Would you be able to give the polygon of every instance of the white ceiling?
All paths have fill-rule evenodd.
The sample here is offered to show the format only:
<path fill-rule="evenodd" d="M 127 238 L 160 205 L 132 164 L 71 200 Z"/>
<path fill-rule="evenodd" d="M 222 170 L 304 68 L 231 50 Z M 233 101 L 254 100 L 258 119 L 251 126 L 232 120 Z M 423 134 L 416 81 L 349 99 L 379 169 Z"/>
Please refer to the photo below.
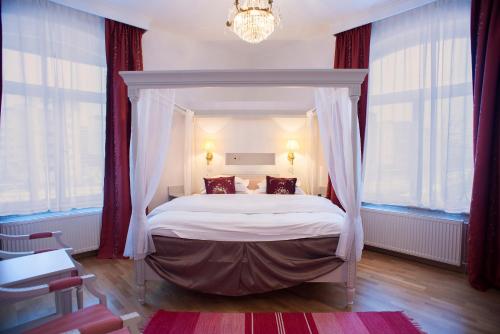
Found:
<path fill-rule="evenodd" d="M 167 29 L 171 31 L 189 35 L 198 39 L 210 40 L 233 39 L 233 35 L 225 26 L 228 10 L 233 4 L 234 0 L 187 0 L 179 1 L 157 0 L 140 1 L 132 0 L 102 0 L 111 4 L 129 8 L 136 12 L 140 11 L 145 15 L 151 18 L 151 25 Z M 271 37 L 277 39 L 303 39 L 331 33 L 333 20 L 351 15 L 357 12 L 392 2 L 394 0 L 364 0 L 350 1 L 328 0 L 275 0 L 274 7 L 279 10 L 282 20 L 281 28 Z"/>
<path fill-rule="evenodd" d="M 85 0 L 52 0 L 56 2 L 89 12 L 146 28 L 156 27 L 200 40 L 225 40 L 238 39 L 225 26 L 228 11 L 235 0 Z M 319 38 L 376 20 L 396 14 L 428 3 L 435 0 L 274 0 L 274 6 L 279 11 L 281 18 L 281 26 L 270 38 L 275 40 L 286 39 L 300 40 L 304 39 Z"/>

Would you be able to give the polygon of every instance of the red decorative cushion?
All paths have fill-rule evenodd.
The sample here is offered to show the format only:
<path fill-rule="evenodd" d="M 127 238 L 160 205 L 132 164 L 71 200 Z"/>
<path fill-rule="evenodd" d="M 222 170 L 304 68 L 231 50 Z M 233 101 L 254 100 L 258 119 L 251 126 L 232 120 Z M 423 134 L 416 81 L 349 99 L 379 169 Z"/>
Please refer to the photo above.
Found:
<path fill-rule="evenodd" d="M 235 176 L 229 177 L 208 178 L 204 178 L 205 186 L 207 194 L 235 194 L 236 191 L 235 186 Z"/>
<path fill-rule="evenodd" d="M 279 178 L 268 176 L 266 176 L 266 194 L 295 194 L 295 190 L 296 186 L 297 178 Z"/>
<path fill-rule="evenodd" d="M 38 233 L 34 233 L 29 235 L 29 239 L 34 239 L 49 238 L 53 236 L 53 233 L 51 232 L 40 232 Z"/>
<path fill-rule="evenodd" d="M 64 289 L 78 286 L 82 285 L 82 278 L 78 276 L 74 277 L 69 277 L 57 279 L 52 281 L 48 284 L 49 286 L 49 290 L 50 292 L 57 291 Z"/>

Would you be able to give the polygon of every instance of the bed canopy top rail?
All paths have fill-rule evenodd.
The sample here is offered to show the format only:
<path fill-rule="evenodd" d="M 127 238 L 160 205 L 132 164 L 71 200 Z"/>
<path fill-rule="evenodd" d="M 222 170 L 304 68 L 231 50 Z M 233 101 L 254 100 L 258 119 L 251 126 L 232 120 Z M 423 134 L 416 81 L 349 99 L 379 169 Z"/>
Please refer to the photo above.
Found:
<path fill-rule="evenodd" d="M 261 70 L 186 70 L 164 71 L 121 71 L 120 74 L 123 78 L 129 89 L 162 88 L 182 88 L 205 87 L 238 87 L 259 86 L 304 87 L 347 87 L 353 90 L 353 93 L 359 95 L 360 90 L 360 86 L 368 72 L 368 69 L 271 69 L 267 70 L 263 69 Z"/>

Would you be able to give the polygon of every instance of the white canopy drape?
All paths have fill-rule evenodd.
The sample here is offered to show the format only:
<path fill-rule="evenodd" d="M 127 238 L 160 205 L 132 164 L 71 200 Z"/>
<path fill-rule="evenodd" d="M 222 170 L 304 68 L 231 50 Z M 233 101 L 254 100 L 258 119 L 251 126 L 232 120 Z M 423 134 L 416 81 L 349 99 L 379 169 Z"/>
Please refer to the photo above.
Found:
<path fill-rule="evenodd" d="M 194 116 L 194 112 L 190 110 L 186 110 L 185 113 L 184 136 L 184 191 L 185 195 L 192 195 L 192 176 L 193 170 L 192 166 L 194 150 L 193 147 L 194 142 L 193 140 L 194 126 L 194 122 L 193 118 Z"/>
<path fill-rule="evenodd" d="M 124 254 L 135 259 L 143 259 L 150 251 L 154 251 L 154 245 L 149 240 L 147 228 L 146 208 L 151 201 L 159 184 L 162 174 L 171 136 L 172 118 L 174 107 L 174 90 L 168 89 L 146 89 L 140 91 L 139 99 L 136 112 L 132 111 L 135 118 L 132 123 L 132 130 L 130 164 L 130 174 L 131 192 L 132 212 Z"/>
<path fill-rule="evenodd" d="M 306 124 L 305 143 L 305 147 L 306 169 L 306 176 L 304 184 L 304 188 L 307 194 L 313 195 L 317 193 L 317 157 L 317 143 L 317 133 L 315 123 L 315 116 L 313 110 L 306 111 Z"/>
<path fill-rule="evenodd" d="M 360 139 L 357 115 L 352 116 L 352 109 L 357 110 L 357 106 L 352 107 L 348 88 L 317 88 L 315 94 L 315 100 L 321 140 L 324 152 L 325 161 L 327 165 L 330 178 L 336 194 L 347 214 L 346 224 L 344 224 L 337 249 L 337 256 L 346 259 L 350 258 L 353 241 L 355 244 L 356 259 L 360 261 L 363 245 L 363 233 L 360 213 L 361 201 L 361 166 Z"/>

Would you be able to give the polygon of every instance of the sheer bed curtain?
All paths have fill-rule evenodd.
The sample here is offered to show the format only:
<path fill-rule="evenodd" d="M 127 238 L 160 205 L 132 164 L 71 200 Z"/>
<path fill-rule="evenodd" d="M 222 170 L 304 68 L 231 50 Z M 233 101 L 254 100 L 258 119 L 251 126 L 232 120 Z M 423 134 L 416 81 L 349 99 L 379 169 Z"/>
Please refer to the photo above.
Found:
<path fill-rule="evenodd" d="M 186 110 L 184 114 L 185 115 L 184 132 L 184 193 L 186 196 L 192 194 L 192 186 L 193 166 L 192 166 L 194 158 L 194 142 L 193 138 L 194 128 L 194 112 L 190 110 Z"/>
<path fill-rule="evenodd" d="M 0 215 L 32 213 L 50 210 L 55 211 L 86 207 L 101 207 L 103 180 L 106 72 L 104 29 L 104 19 L 43 0 L 27 0 L 23 1 L 2 1 L 3 39 L 3 99 L 0 126 Z"/>
<path fill-rule="evenodd" d="M 315 102 L 318 120 L 320 138 L 329 175 L 331 181 L 341 205 L 345 209 L 347 217 L 347 223 L 343 224 L 336 255 L 344 259 L 350 259 L 351 247 L 354 241 L 356 260 L 360 260 L 363 247 L 363 231 L 360 213 L 361 201 L 361 152 L 359 127 L 352 127 L 351 113 L 352 115 L 351 102 L 347 88 L 317 88 L 315 92 Z M 358 148 L 354 153 L 353 147 Z"/>
<path fill-rule="evenodd" d="M 450 212 L 469 212 L 473 168 L 472 139 L 472 90 L 469 27 L 470 1 L 437 1 L 437 2 L 373 24 L 372 30 L 369 81 L 368 113 L 363 202 L 401 205 L 443 210 Z"/>
<path fill-rule="evenodd" d="M 315 114 L 312 109 L 306 112 L 305 140 L 305 147 L 304 151 L 306 166 L 306 173 L 304 181 L 304 189 L 306 193 L 312 195 L 317 194 L 318 188 L 318 182 L 317 180 L 318 176 L 317 169 L 318 171 L 317 162 L 318 158 L 317 155 L 318 143 L 317 122 Z"/>
<path fill-rule="evenodd" d="M 140 93 L 137 110 L 137 122 L 132 124 L 132 130 L 130 162 L 130 174 L 132 213 L 126 241 L 124 255 L 137 259 L 142 259 L 149 253 L 154 251 L 154 245 L 149 238 L 147 231 L 147 224 L 146 209 L 153 198 L 159 184 L 163 172 L 171 135 L 175 91 L 170 89 L 142 89 Z M 135 141 L 136 147 L 132 147 Z"/>

